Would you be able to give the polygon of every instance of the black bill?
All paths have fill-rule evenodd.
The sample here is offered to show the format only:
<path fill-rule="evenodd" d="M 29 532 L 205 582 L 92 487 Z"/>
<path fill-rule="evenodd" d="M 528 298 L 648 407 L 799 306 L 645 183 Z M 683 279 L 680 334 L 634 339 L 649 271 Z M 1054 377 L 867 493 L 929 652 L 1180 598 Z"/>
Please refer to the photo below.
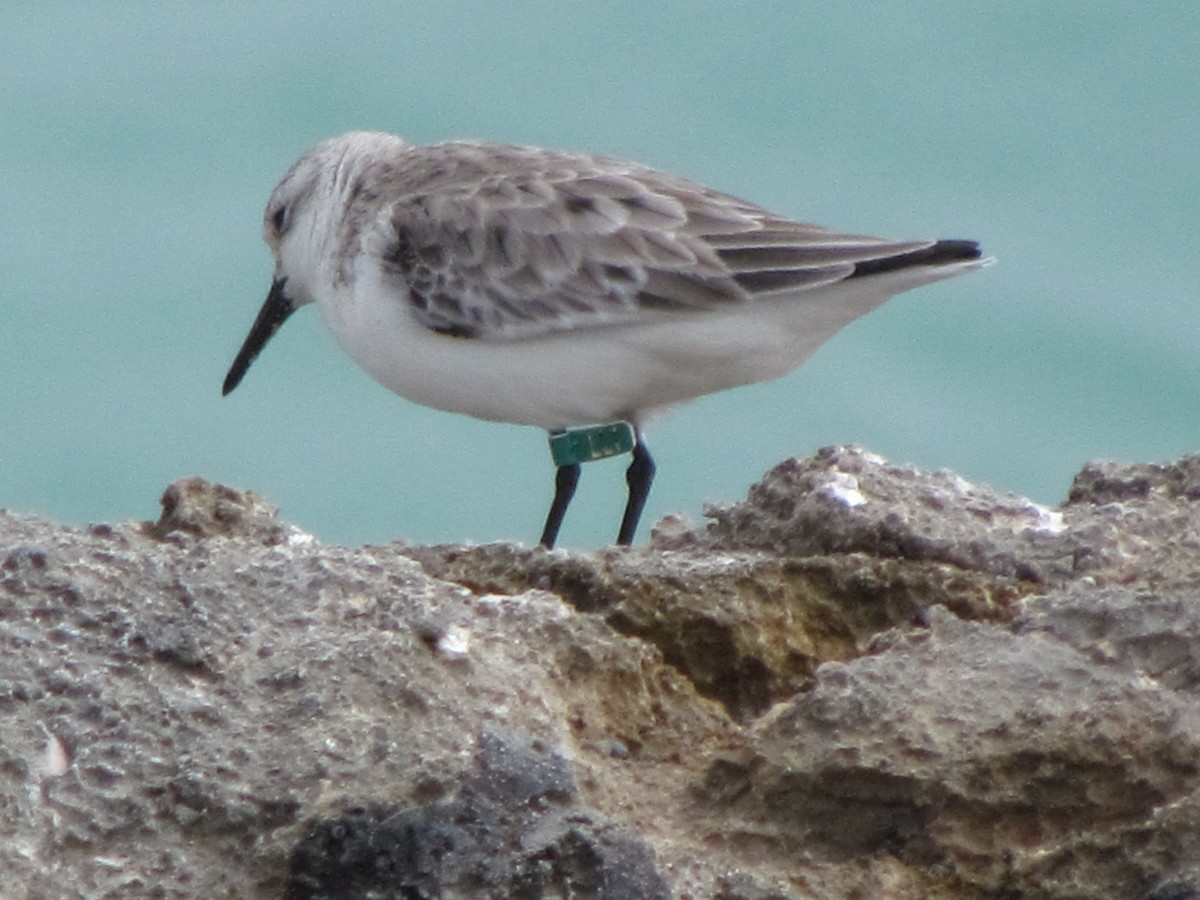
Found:
<path fill-rule="evenodd" d="M 222 394 L 226 395 L 235 389 L 264 346 L 296 308 L 293 303 L 286 295 L 284 288 L 287 279 L 279 278 L 274 281 L 267 297 L 248 335 L 238 353 L 224 381 Z"/>

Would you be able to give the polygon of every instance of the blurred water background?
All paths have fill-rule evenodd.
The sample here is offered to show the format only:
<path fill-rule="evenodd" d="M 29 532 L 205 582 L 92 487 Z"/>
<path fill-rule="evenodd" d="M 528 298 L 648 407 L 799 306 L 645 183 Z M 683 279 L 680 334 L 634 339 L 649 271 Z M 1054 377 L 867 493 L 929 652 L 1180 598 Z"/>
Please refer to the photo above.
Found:
<path fill-rule="evenodd" d="M 1000 259 L 990 270 L 906 294 L 843 332 L 789 378 L 704 399 L 674 412 L 649 434 L 660 469 L 643 528 L 667 511 L 698 517 L 704 500 L 736 500 L 773 463 L 833 443 L 860 443 L 894 461 L 941 468 L 1052 504 L 1064 498 L 1072 474 L 1088 459 L 1162 460 L 1200 450 L 1195 398 L 1200 379 L 1200 240 L 1200 6 L 1114 2 L 720 3 L 703 0 L 477 3 L 462 0 L 118 2 L 0 4 L 0 506 L 79 524 L 156 517 L 159 492 L 173 479 L 195 474 L 264 493 L 290 521 L 332 542 L 537 539 L 553 479 L 543 433 L 428 411 L 388 394 L 344 357 L 311 308 L 292 318 L 231 397 L 220 398 L 220 382 L 270 283 L 270 257 L 259 236 L 262 204 L 285 168 L 311 143 L 349 129 L 392 130 L 417 143 L 470 136 L 624 156 L 687 175 L 805 221 L 894 237 L 970 237 Z M 623 460 L 588 465 L 562 542 L 588 548 L 611 541 L 624 497 Z"/>

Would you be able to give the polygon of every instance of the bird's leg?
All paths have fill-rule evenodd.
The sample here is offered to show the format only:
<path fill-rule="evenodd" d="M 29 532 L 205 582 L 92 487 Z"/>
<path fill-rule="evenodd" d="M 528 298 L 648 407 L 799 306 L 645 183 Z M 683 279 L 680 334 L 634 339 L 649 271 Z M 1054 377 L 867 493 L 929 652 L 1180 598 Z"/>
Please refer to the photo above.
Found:
<path fill-rule="evenodd" d="M 557 467 L 554 497 L 548 514 L 540 541 L 541 545 L 548 549 L 553 548 L 568 506 L 574 494 L 580 475 L 580 465 L 576 463 Z"/>
<path fill-rule="evenodd" d="M 645 445 L 639 431 L 636 443 L 632 451 L 632 462 L 627 470 L 628 498 L 617 540 L 618 545 L 627 546 L 632 543 L 655 473 L 655 464 Z"/>

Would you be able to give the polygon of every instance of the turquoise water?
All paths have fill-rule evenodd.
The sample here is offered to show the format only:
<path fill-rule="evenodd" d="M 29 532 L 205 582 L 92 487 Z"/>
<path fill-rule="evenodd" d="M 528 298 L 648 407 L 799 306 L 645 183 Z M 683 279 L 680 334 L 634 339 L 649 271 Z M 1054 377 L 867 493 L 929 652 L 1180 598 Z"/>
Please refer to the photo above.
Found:
<path fill-rule="evenodd" d="M 1088 458 L 1165 459 L 1200 449 L 1197 286 L 1200 281 L 1200 6 L 1098 2 L 853 4 L 668 2 L 607 4 L 411 2 L 246 2 L 99 2 L 0 4 L 0 295 L 6 351 L 0 356 L 0 506 L 80 523 L 154 517 L 162 487 L 193 473 L 265 493 L 294 522 L 329 541 L 536 539 L 553 476 L 542 433 L 423 410 L 385 392 L 345 359 L 310 309 L 294 316 L 230 398 L 220 398 L 220 382 L 270 283 L 270 256 L 259 240 L 261 206 L 283 171 L 311 142 L 355 127 L 397 132 L 416 142 L 472 136 L 627 156 L 688 175 L 800 219 L 889 237 L 974 237 L 1001 261 L 987 271 L 904 295 L 842 333 L 785 380 L 710 397 L 675 412 L 649 434 L 660 469 L 645 521 L 676 510 L 698 519 L 702 502 L 737 499 L 774 462 L 832 443 L 860 442 L 898 462 L 943 468 L 1054 504 L 1064 496 L 1071 476 Z M 584 548 L 611 541 L 623 500 L 622 462 L 588 465 L 562 540 Z"/>

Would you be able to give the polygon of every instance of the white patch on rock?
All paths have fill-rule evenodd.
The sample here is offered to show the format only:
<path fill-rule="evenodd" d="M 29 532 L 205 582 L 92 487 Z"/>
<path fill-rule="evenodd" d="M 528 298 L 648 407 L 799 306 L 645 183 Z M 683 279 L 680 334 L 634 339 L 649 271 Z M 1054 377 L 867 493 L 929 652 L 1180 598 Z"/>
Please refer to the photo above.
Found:
<path fill-rule="evenodd" d="M 472 639 L 471 630 L 465 626 L 456 624 L 449 627 L 439 639 L 437 645 L 439 651 L 450 656 L 466 656 L 469 652 Z"/>
<path fill-rule="evenodd" d="M 292 548 L 302 549 L 310 547 L 317 542 L 314 535 L 295 528 L 287 537 L 287 545 Z"/>
<path fill-rule="evenodd" d="M 70 759 L 66 746 L 57 736 L 47 730 L 47 742 L 44 748 L 40 764 L 40 770 L 42 775 L 49 778 L 62 776 L 67 772 L 70 765 Z"/>
<path fill-rule="evenodd" d="M 867 503 L 867 497 L 861 492 L 859 482 L 856 476 L 843 472 L 836 471 L 831 473 L 831 480 L 818 490 L 822 495 L 841 503 L 848 508 L 853 508 Z"/>
<path fill-rule="evenodd" d="M 1037 503 L 1029 502 L 1026 507 L 1026 511 L 1036 517 L 1036 521 L 1027 528 L 1041 534 L 1056 535 L 1064 533 L 1068 527 L 1060 510 L 1052 510 Z"/>

